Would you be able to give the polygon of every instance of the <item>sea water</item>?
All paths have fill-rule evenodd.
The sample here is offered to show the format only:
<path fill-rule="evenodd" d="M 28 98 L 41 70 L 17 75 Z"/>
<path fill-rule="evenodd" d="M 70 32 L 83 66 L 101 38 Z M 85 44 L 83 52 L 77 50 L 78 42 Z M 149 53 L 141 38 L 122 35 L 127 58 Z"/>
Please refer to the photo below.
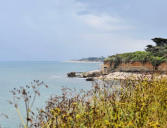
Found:
<path fill-rule="evenodd" d="M 33 108 L 35 110 L 36 107 L 44 107 L 45 105 L 45 101 L 52 95 L 56 95 L 54 94 L 60 95 L 61 93 L 61 88 L 65 87 L 78 89 L 90 89 L 92 84 L 91 82 L 88 82 L 83 79 L 75 78 L 67 78 L 66 74 L 73 71 L 80 72 L 84 72 L 92 70 L 100 69 L 100 67 L 101 63 L 82 63 L 62 62 L 44 61 L 22 62 L 16 61 L 18 62 L 0 62 L 0 126 L 2 126 L 2 128 L 16 128 L 19 126 L 20 122 L 16 112 L 15 108 L 7 102 L 12 98 L 12 95 L 8 92 L 14 88 L 18 88 L 21 86 L 25 86 L 34 80 L 40 80 L 45 82 L 49 87 L 50 88 L 46 89 L 43 88 L 39 91 L 41 92 L 41 96 L 36 99 L 36 102 Z M 20 103 L 20 109 L 24 117 L 24 107 L 23 103 Z M 2 117 L 1 113 L 7 114 L 9 118 L 7 120 L 3 115 Z"/>

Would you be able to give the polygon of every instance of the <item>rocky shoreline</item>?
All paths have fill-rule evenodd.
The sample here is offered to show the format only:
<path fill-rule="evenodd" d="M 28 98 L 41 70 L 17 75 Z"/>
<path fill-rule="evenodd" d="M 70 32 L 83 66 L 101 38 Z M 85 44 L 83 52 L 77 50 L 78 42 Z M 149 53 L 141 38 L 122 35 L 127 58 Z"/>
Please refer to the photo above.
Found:
<path fill-rule="evenodd" d="M 84 78 L 88 81 L 92 81 L 97 78 L 101 76 L 102 76 L 102 72 L 99 70 L 93 70 L 95 71 L 83 72 L 73 72 L 67 73 L 67 76 L 71 78 L 75 77 L 80 78 Z"/>
<path fill-rule="evenodd" d="M 161 78 L 167 78 L 167 75 L 165 74 L 154 74 L 153 76 L 153 73 L 146 73 L 142 72 L 144 73 L 136 72 L 138 73 L 134 72 L 113 72 L 106 74 L 102 74 L 102 71 L 98 70 L 93 70 L 95 71 L 83 72 L 73 72 L 67 73 L 67 76 L 71 78 L 76 77 L 80 78 L 84 78 L 88 81 L 93 81 L 98 79 L 99 81 L 99 79 L 102 80 L 116 80 L 114 79 L 124 80 L 128 78 L 129 79 L 138 80 L 142 78 L 144 78 L 151 79 L 152 77 Z"/>

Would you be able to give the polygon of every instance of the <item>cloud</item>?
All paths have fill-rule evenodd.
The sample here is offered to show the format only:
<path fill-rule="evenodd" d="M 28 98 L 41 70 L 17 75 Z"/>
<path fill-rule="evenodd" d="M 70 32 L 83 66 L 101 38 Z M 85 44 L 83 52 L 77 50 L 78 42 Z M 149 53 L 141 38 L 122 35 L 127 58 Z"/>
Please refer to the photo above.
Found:
<path fill-rule="evenodd" d="M 81 15 L 79 16 L 82 21 L 89 26 L 97 30 L 105 31 L 109 32 L 112 31 L 127 30 L 132 29 L 133 27 L 129 25 L 127 25 L 125 24 L 123 19 L 111 16 L 112 15 L 97 15 L 91 14 L 87 14 L 85 15 Z"/>
<path fill-rule="evenodd" d="M 136 36 L 137 27 L 144 28 L 140 25 L 134 25 L 129 22 L 130 20 L 125 18 L 123 14 L 128 15 L 131 14 L 128 9 L 121 8 L 128 2 L 109 0 L 104 1 L 98 0 L 79 0 L 83 2 L 77 2 L 78 0 L 51 0 L 47 1 L 43 0 L 31 0 L 27 1 L 17 0 L 8 4 L 10 0 L 0 1 L 0 28 L 1 38 L 0 36 L 1 43 L 0 54 L 4 54 L 4 58 L 0 57 L 0 60 L 23 59 L 23 60 L 40 59 L 46 59 L 61 60 L 65 59 L 85 57 L 90 56 L 95 56 L 110 55 L 117 52 L 120 52 L 144 49 L 146 43 L 144 43 L 143 39 L 149 39 L 150 37 L 147 33 L 146 29 Z M 142 37 L 147 34 L 148 38 Z"/>
<path fill-rule="evenodd" d="M 147 46 L 145 45 L 152 43 L 152 44 L 154 43 L 150 40 L 139 39 L 124 35 L 118 34 L 120 35 L 116 34 L 106 33 L 100 34 L 102 33 L 96 34 L 98 33 L 94 34 L 86 34 L 82 36 L 83 39 L 88 40 L 92 42 L 92 45 L 98 44 L 96 45 L 102 46 L 107 48 L 108 47 L 112 47 L 110 48 L 115 49 L 114 51 L 121 49 L 122 51 L 124 48 L 125 52 L 127 50 L 145 50 L 143 49 L 144 47 L 142 46 Z"/>
<path fill-rule="evenodd" d="M 130 52 L 144 50 L 144 47 L 149 44 L 153 44 L 154 43 L 150 40 L 138 39 L 133 37 L 129 37 L 127 36 L 114 34 L 108 33 L 100 33 L 98 34 L 87 34 L 83 35 L 82 40 L 82 41 L 89 42 L 89 47 L 91 47 L 92 52 L 93 52 L 99 56 L 101 55 L 99 54 L 106 56 L 121 53 L 126 52 Z M 96 52 L 97 51 L 99 52 Z"/>
<path fill-rule="evenodd" d="M 114 2 L 103 2 L 103 3 L 100 1 L 94 2 L 89 1 L 85 1 L 79 0 L 79 1 L 75 3 L 79 8 L 76 10 L 78 18 L 89 27 L 97 31 L 106 32 L 120 31 L 125 30 L 123 31 L 129 30 L 133 30 L 135 27 L 129 23 L 128 22 L 126 19 L 118 14 L 116 14 L 110 10 L 111 11 L 106 11 L 104 7 L 108 8 L 109 5 Z M 90 5 L 94 5 L 93 7 Z M 95 10 L 97 9 L 98 11 Z M 95 6 L 96 5 L 98 6 Z M 100 5 L 102 6 L 99 6 Z"/>
<path fill-rule="evenodd" d="M 153 36 L 153 35 L 157 36 L 161 36 L 166 37 L 166 33 L 167 29 L 163 26 L 166 26 L 167 18 L 165 16 L 167 12 L 166 5 L 167 5 L 167 1 L 163 0 L 103 0 L 105 1 L 97 0 L 76 0 L 79 2 L 84 4 L 86 9 L 87 10 L 92 13 L 97 15 L 105 13 L 111 16 L 117 17 L 118 16 L 125 20 L 128 24 L 129 25 L 135 26 L 135 31 L 134 29 L 133 34 L 138 35 L 136 36 L 140 35 L 145 38 L 149 38 Z"/>

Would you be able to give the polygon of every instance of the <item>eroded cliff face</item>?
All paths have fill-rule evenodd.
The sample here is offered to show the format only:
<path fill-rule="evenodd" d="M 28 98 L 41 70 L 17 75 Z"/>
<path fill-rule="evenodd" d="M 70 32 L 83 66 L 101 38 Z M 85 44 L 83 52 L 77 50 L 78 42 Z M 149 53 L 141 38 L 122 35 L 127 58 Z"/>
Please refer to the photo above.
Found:
<path fill-rule="evenodd" d="M 143 63 L 139 62 L 123 63 L 120 64 L 116 67 L 115 68 L 114 63 L 109 63 L 111 62 L 108 61 L 104 62 L 104 63 L 102 67 L 102 70 L 103 74 L 107 74 L 113 71 L 126 72 L 149 72 L 156 71 L 163 72 L 167 72 L 167 63 L 163 63 L 161 64 L 156 68 L 150 63 L 149 62 Z"/>
<path fill-rule="evenodd" d="M 142 64 L 141 62 L 135 62 L 133 63 L 122 63 L 114 70 L 119 71 L 132 71 L 133 72 L 138 71 L 136 72 L 141 71 L 153 71 L 154 67 L 151 65 L 153 64 L 147 63 Z"/>
<path fill-rule="evenodd" d="M 158 66 L 158 71 L 167 72 L 167 63 L 163 63 Z"/>

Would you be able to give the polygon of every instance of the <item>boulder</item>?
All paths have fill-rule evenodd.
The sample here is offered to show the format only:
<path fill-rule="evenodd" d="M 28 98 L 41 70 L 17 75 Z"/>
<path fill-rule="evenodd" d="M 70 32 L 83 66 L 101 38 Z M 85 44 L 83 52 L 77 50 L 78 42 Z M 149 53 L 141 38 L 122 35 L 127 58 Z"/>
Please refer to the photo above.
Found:
<path fill-rule="evenodd" d="M 86 81 L 94 81 L 94 78 L 93 77 L 90 77 L 86 78 Z"/>
<path fill-rule="evenodd" d="M 76 77 L 76 73 L 75 72 L 71 72 L 66 74 L 68 75 L 66 76 L 71 77 Z"/>
<path fill-rule="evenodd" d="M 95 70 L 93 71 L 85 72 L 82 74 L 84 78 L 91 77 L 98 77 L 102 75 L 100 74 L 102 74 L 100 70 Z"/>

